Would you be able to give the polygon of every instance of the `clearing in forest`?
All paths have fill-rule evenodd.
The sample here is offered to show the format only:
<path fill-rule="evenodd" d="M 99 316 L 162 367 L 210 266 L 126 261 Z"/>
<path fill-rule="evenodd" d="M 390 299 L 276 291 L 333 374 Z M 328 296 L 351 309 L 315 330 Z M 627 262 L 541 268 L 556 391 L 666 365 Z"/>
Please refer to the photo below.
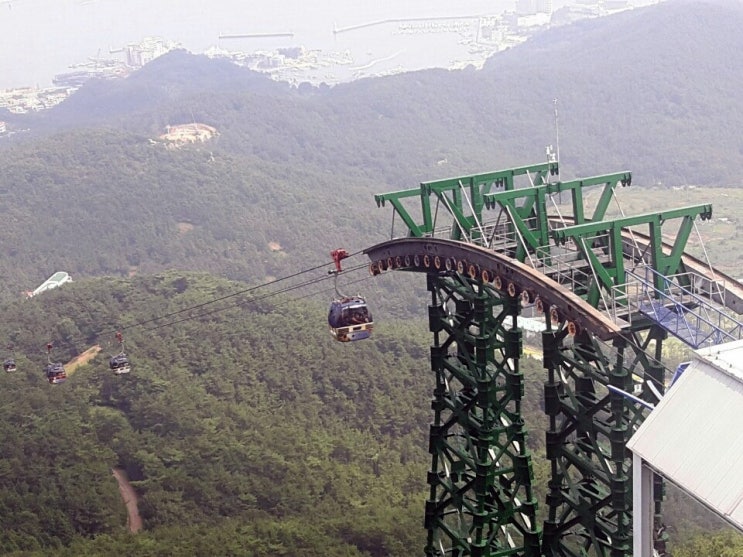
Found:
<path fill-rule="evenodd" d="M 101 350 L 101 346 L 95 345 L 85 351 L 74 358 L 64 366 L 66 372 L 68 376 L 71 374 L 79 367 L 86 364 L 96 356 Z"/>

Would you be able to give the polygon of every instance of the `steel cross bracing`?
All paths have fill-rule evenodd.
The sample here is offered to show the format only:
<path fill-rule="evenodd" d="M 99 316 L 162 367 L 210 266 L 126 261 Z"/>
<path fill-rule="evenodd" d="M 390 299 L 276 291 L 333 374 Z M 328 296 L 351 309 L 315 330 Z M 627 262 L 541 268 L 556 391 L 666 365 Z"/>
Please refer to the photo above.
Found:
<path fill-rule="evenodd" d="M 483 222 L 484 196 L 492 191 L 501 189 L 508 191 L 515 189 L 517 178 L 527 178 L 532 184 L 544 184 L 549 177 L 556 174 L 558 169 L 557 163 L 546 163 L 438 181 L 421 183 L 419 188 L 375 195 L 375 201 L 380 208 L 388 202 L 394 207 L 393 220 L 396 215 L 400 217 L 407 228 L 404 233 L 413 237 L 435 236 L 438 231 L 446 230 L 450 239 L 479 243 L 485 242 L 492 230 L 492 223 Z M 413 213 L 409 209 L 406 200 L 420 199 L 420 208 Z M 448 215 L 454 217 L 454 222 L 438 223 L 439 211 L 443 219 Z M 431 196 L 436 197 L 436 204 L 431 207 Z"/>
<path fill-rule="evenodd" d="M 435 336 L 430 358 L 436 378 L 430 446 L 433 464 L 428 481 L 432 492 L 426 507 L 427 555 L 534 555 L 534 536 L 541 537 L 541 555 L 623 557 L 631 554 L 630 459 L 624 446 L 646 413 L 646 407 L 620 394 L 626 391 L 654 403 L 664 387 L 663 344 L 669 329 L 640 310 L 638 291 L 656 300 L 672 295 L 667 278 L 712 302 L 740 311 L 743 306 L 743 288 L 732 280 L 720 290 L 720 273 L 691 260 L 684 252 L 695 217 L 710 218 L 711 206 L 703 205 L 611 220 L 604 218 L 617 185 L 631 185 L 631 173 L 623 172 L 564 182 L 549 182 L 557 173 L 557 164 L 552 162 L 420 184 L 419 188 L 374 196 L 379 206 L 393 205 L 393 236 L 395 216 L 403 220 L 407 240 L 395 240 L 367 249 L 373 275 L 391 269 L 426 272 L 432 296 L 430 328 Z M 532 513 L 529 455 L 515 452 L 526 432 L 519 415 L 520 389 L 507 383 L 519 376 L 520 332 L 517 326 L 505 327 L 503 317 L 511 315 L 515 324 L 523 305 L 544 311 L 543 358 L 546 371 L 545 406 L 550 422 L 546 437 L 546 455 L 552 468 L 546 503 L 548 517 L 541 529 L 525 519 Z M 498 424 L 519 424 L 517 437 L 494 436 L 488 426 Z M 603 187 L 592 212 L 585 206 L 584 187 Z M 674 242 L 663 244 L 665 222 L 679 221 Z M 656 514 L 660 513 L 663 487 L 656 478 Z M 569 207 L 557 206 L 555 196 L 569 191 Z M 652 270 L 642 289 L 633 277 Z M 647 226 L 648 235 L 635 230 Z M 515 458 L 521 468 L 507 461 Z"/>
<path fill-rule="evenodd" d="M 500 298 L 493 288 L 479 281 L 454 274 L 449 276 L 428 275 L 428 288 L 432 293 L 432 302 L 429 308 L 430 328 L 435 337 L 431 351 L 431 365 L 436 377 L 433 400 L 434 420 L 431 426 L 429 450 L 432 456 L 432 466 L 428 476 L 430 495 L 426 504 L 425 523 L 428 533 L 425 555 L 522 556 L 540 556 L 539 528 L 536 523 L 536 503 L 531 485 L 533 478 L 521 410 L 521 399 L 524 392 L 523 375 L 519 370 L 522 340 L 516 319 L 521 309 L 517 298 Z"/>
<path fill-rule="evenodd" d="M 627 546 L 628 511 L 621 502 L 629 501 L 629 484 L 621 480 L 631 464 L 624 454 L 614 452 L 620 431 L 629 433 L 641 419 L 645 408 L 608 391 L 608 384 L 625 391 L 647 381 L 658 382 L 664 371 L 657 359 L 665 333 L 660 327 L 644 338 L 638 334 L 628 338 L 599 311 L 532 268 L 485 249 L 448 240 L 406 238 L 389 241 L 365 250 L 372 260 L 371 271 L 375 274 L 394 269 L 426 273 L 435 293 L 430 311 L 434 340 L 431 360 L 439 388 L 434 392 L 434 421 L 429 441 L 433 461 L 429 479 L 431 494 L 426 507 L 426 526 L 429 532 L 428 555 L 498 555 L 496 547 L 515 549 L 533 540 L 533 534 L 520 539 L 511 532 L 523 532 L 525 512 L 493 514 L 491 521 L 501 527 L 490 530 L 489 546 L 473 544 L 468 513 L 460 509 L 463 499 L 457 490 L 470 490 L 471 484 L 446 484 L 452 474 L 456 482 L 473 473 L 461 452 L 454 452 L 441 439 L 459 439 L 449 432 L 467 431 L 466 446 L 488 447 L 500 455 L 504 440 L 479 433 L 466 413 L 456 406 L 460 392 L 484 405 L 484 413 L 502 414 L 507 423 L 521 423 L 512 419 L 516 400 L 480 395 L 500 385 L 498 378 L 519 370 L 515 353 L 521 354 L 521 333 L 516 320 L 528 298 L 535 307 L 541 307 L 556 339 L 545 343 L 544 359 L 558 377 L 557 404 L 550 405 L 549 456 L 556 461 L 547 504 L 555 519 L 545 524 L 539 555 L 622 555 Z M 514 468 L 505 464 L 506 459 L 493 459 L 502 485 L 517 485 L 527 492 L 523 471 L 513 479 Z M 513 509 L 510 497 L 515 491 L 494 490 L 486 492 L 487 508 Z M 611 494 L 586 503 L 587 492 L 578 487 L 589 479 L 598 493 Z M 621 355 L 622 380 L 612 379 L 607 362 L 618 362 Z M 481 361 L 506 362 L 505 369 L 493 371 L 493 362 L 481 370 L 475 365 Z M 621 341 L 630 346 L 631 359 L 611 345 Z M 476 310 L 476 294 L 489 296 L 482 312 Z M 553 376 L 544 389 L 547 399 L 555 393 Z M 597 401 L 591 405 L 584 404 L 592 389 Z M 452 527 L 442 517 L 457 518 L 458 529 Z M 576 443 L 576 423 L 586 432 Z M 481 351 L 470 357 L 473 338 Z M 474 374 L 486 381 L 466 381 Z M 576 540 L 586 540 L 583 546 L 575 546 Z"/>

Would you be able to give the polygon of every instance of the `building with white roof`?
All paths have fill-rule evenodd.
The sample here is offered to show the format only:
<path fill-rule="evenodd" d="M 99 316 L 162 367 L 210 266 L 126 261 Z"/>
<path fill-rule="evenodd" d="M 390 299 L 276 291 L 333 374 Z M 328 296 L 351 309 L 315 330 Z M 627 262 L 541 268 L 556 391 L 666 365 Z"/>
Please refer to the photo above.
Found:
<path fill-rule="evenodd" d="M 698 350 L 684 372 L 675 382 L 626 445 L 633 452 L 634 498 L 634 557 L 652 556 L 652 470 L 678 486 L 738 529 L 743 531 L 743 416 L 743 340 Z"/>
<path fill-rule="evenodd" d="M 73 280 L 67 272 L 55 272 L 52 276 L 39 286 L 33 291 L 27 293 L 29 298 L 35 296 L 45 291 L 55 288 Z"/>

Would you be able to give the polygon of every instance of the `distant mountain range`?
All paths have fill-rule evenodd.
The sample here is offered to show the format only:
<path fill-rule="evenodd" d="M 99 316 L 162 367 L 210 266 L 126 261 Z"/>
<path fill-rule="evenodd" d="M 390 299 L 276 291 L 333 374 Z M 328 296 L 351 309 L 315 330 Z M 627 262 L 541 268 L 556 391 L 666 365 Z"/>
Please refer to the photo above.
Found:
<path fill-rule="evenodd" d="M 555 142 L 553 99 L 557 99 L 563 170 L 571 175 L 598 172 L 612 167 L 631 168 L 643 182 L 715 184 L 735 182 L 742 159 L 740 93 L 743 82 L 743 66 L 737 63 L 743 40 L 738 32 L 743 22 L 743 8 L 739 2 L 675 1 L 548 30 L 523 45 L 493 56 L 482 71 L 427 70 L 382 78 L 372 78 L 330 88 L 301 87 L 297 90 L 226 62 L 176 51 L 156 60 L 126 80 L 90 83 L 58 108 L 40 116 L 38 125 L 53 128 L 115 124 L 129 130 L 154 133 L 168 123 L 184 123 L 195 117 L 222 128 L 241 121 L 269 134 L 288 152 L 295 137 L 301 137 L 319 150 L 330 150 L 363 171 L 366 164 L 352 154 L 372 150 L 404 160 L 402 172 L 390 172 L 398 180 L 413 184 L 416 180 L 542 159 L 544 146 Z M 233 142 L 229 133 L 223 133 L 222 143 L 244 152 L 244 136 Z M 321 119 L 329 134 L 308 123 L 310 113 Z M 450 167 L 434 167 L 432 160 L 447 159 Z M 264 138 L 253 132 L 250 142 L 261 143 Z"/>
<path fill-rule="evenodd" d="M 389 214 L 375 208 L 371 194 L 415 186 L 417 182 L 543 161 L 547 144 L 556 144 L 555 98 L 563 178 L 632 169 L 635 185 L 661 184 L 736 185 L 743 162 L 743 111 L 739 93 L 743 88 L 743 66 L 737 62 L 743 49 L 743 7 L 739 2 L 669 2 L 548 30 L 522 45 L 494 56 L 482 70 L 428 70 L 328 87 L 291 87 L 227 62 L 175 51 L 157 59 L 125 80 L 90 82 L 55 109 L 11 122 L 32 129 L 3 143 L 2 216 L 14 224 L 0 241 L 0 271 L 14 291 L 30 288 L 57 269 L 77 276 L 151 271 L 170 266 L 211 270 L 231 278 L 254 279 L 277 274 L 326 257 L 329 249 L 345 245 L 360 249 L 389 237 Z M 217 129 L 217 139 L 176 151 L 165 151 L 150 144 L 172 124 L 204 123 Z M 275 241 L 287 251 L 277 255 L 266 246 Z"/>

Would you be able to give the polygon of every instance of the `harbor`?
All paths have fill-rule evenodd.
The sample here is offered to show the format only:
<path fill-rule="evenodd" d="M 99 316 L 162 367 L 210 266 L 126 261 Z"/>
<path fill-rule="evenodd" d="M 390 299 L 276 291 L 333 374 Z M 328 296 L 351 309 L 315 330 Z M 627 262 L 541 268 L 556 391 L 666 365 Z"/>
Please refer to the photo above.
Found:
<path fill-rule="evenodd" d="M 122 79 L 171 50 L 181 48 L 213 58 L 228 59 L 240 66 L 269 75 L 272 79 L 298 86 L 303 83 L 332 86 L 359 79 L 384 76 L 430 68 L 460 70 L 469 67 L 479 70 L 491 55 L 522 43 L 539 31 L 585 18 L 597 17 L 632 8 L 625 0 L 599 1 L 583 0 L 573 6 L 553 13 L 550 2 L 517 2 L 517 10 L 497 13 L 446 15 L 423 17 L 373 18 L 341 25 L 328 21 L 325 31 L 308 36 L 306 30 L 274 25 L 274 29 L 242 28 L 233 21 L 230 32 L 217 32 L 202 39 L 211 45 L 199 50 L 174 40 L 151 36 L 138 41 L 98 48 L 97 53 L 53 75 L 50 86 L 25 86 L 0 90 L 0 108 L 15 114 L 50 109 L 92 79 Z M 202 34 L 213 28 L 205 25 Z"/>

